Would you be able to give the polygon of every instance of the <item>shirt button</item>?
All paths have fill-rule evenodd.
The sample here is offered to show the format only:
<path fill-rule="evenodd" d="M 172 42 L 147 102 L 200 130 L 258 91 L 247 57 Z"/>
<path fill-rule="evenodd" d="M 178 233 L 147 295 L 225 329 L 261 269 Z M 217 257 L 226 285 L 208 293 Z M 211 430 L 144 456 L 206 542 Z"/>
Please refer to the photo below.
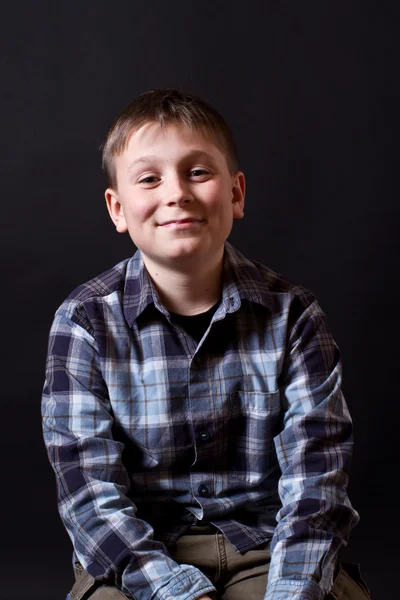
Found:
<path fill-rule="evenodd" d="M 198 491 L 199 495 L 203 497 L 209 497 L 210 495 L 209 488 L 205 485 L 203 484 L 199 486 Z"/>
<path fill-rule="evenodd" d="M 200 435 L 200 439 L 205 442 L 209 440 L 210 436 L 209 432 L 206 430 L 202 430 L 199 435 Z"/>

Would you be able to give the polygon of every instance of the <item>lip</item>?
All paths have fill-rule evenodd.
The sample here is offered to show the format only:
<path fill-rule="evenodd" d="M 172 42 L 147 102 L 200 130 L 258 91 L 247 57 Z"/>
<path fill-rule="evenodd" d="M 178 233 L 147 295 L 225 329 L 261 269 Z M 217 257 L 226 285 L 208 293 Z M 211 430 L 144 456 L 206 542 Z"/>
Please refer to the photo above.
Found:
<path fill-rule="evenodd" d="M 180 219 L 170 220 L 162 223 L 161 222 L 159 226 L 161 226 L 182 227 L 189 226 L 195 224 L 200 223 L 204 221 L 204 219 L 192 218 L 186 218 L 184 219 Z"/>

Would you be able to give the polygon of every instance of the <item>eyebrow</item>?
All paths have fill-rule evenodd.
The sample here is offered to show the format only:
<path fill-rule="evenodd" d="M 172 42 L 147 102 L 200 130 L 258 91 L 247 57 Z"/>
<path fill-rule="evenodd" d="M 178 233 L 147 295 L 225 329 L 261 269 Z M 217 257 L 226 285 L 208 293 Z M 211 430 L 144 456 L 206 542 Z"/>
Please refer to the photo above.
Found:
<path fill-rule="evenodd" d="M 182 161 L 199 158 L 206 158 L 212 162 L 212 163 L 216 164 L 216 161 L 212 155 L 202 150 L 198 150 L 194 149 L 182 158 Z M 128 171 L 134 170 L 132 169 L 139 164 L 147 164 L 155 162 L 159 162 L 157 156 L 153 155 L 144 156 L 137 159 L 131 162 L 128 168 Z"/>
<path fill-rule="evenodd" d="M 132 171 L 135 166 L 139 164 L 147 164 L 153 162 L 155 159 L 155 157 L 147 156 L 149 157 L 142 157 L 135 160 L 131 162 L 128 168 L 129 173 L 131 171 Z"/>

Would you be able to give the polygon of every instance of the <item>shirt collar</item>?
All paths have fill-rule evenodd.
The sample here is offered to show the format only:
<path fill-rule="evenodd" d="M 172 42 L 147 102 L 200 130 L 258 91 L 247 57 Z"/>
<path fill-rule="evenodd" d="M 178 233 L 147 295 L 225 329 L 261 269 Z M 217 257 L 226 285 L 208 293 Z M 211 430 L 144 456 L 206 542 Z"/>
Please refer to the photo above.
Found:
<path fill-rule="evenodd" d="M 262 273 L 265 267 L 248 259 L 233 246 L 229 243 L 225 241 L 225 254 L 223 278 L 224 278 L 223 291 L 222 299 L 231 307 L 227 312 L 232 312 L 239 307 L 243 299 L 254 303 L 260 304 L 273 311 L 273 301 L 268 284 Z"/>
<path fill-rule="evenodd" d="M 227 313 L 235 312 L 240 306 L 243 299 L 262 305 L 272 311 L 272 299 L 266 280 L 262 277 L 259 266 L 246 258 L 233 246 L 229 242 L 225 242 L 223 277 L 223 286 L 221 304 L 215 316 L 222 316 Z M 125 318 L 130 326 L 149 305 L 153 305 L 165 315 L 169 314 L 163 305 L 145 267 L 140 250 L 128 261 L 123 302 Z"/>

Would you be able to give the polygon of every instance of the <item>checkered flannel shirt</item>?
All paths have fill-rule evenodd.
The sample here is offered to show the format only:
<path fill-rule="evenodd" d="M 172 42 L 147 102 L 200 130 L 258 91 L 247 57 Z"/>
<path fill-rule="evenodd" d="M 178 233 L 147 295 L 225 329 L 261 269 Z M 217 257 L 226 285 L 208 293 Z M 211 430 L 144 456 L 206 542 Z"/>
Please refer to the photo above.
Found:
<path fill-rule="evenodd" d="M 128 597 L 137 600 L 192 600 L 215 589 L 211 582 L 195 566 L 174 563 L 167 548 L 194 523 L 212 522 L 241 553 L 271 540 L 271 561 L 266 600 L 322 598 L 331 586 L 336 555 L 359 518 L 346 493 L 352 449 L 352 422 L 341 391 L 340 353 L 327 328 L 324 314 L 310 291 L 293 284 L 261 264 L 249 260 L 226 241 L 221 302 L 199 344 L 170 318 L 146 272 L 140 252 L 75 290 L 58 309 L 51 328 L 42 405 L 44 436 L 48 454 L 56 475 L 60 515 L 73 543 L 74 557 L 94 578 L 114 584 Z"/>

